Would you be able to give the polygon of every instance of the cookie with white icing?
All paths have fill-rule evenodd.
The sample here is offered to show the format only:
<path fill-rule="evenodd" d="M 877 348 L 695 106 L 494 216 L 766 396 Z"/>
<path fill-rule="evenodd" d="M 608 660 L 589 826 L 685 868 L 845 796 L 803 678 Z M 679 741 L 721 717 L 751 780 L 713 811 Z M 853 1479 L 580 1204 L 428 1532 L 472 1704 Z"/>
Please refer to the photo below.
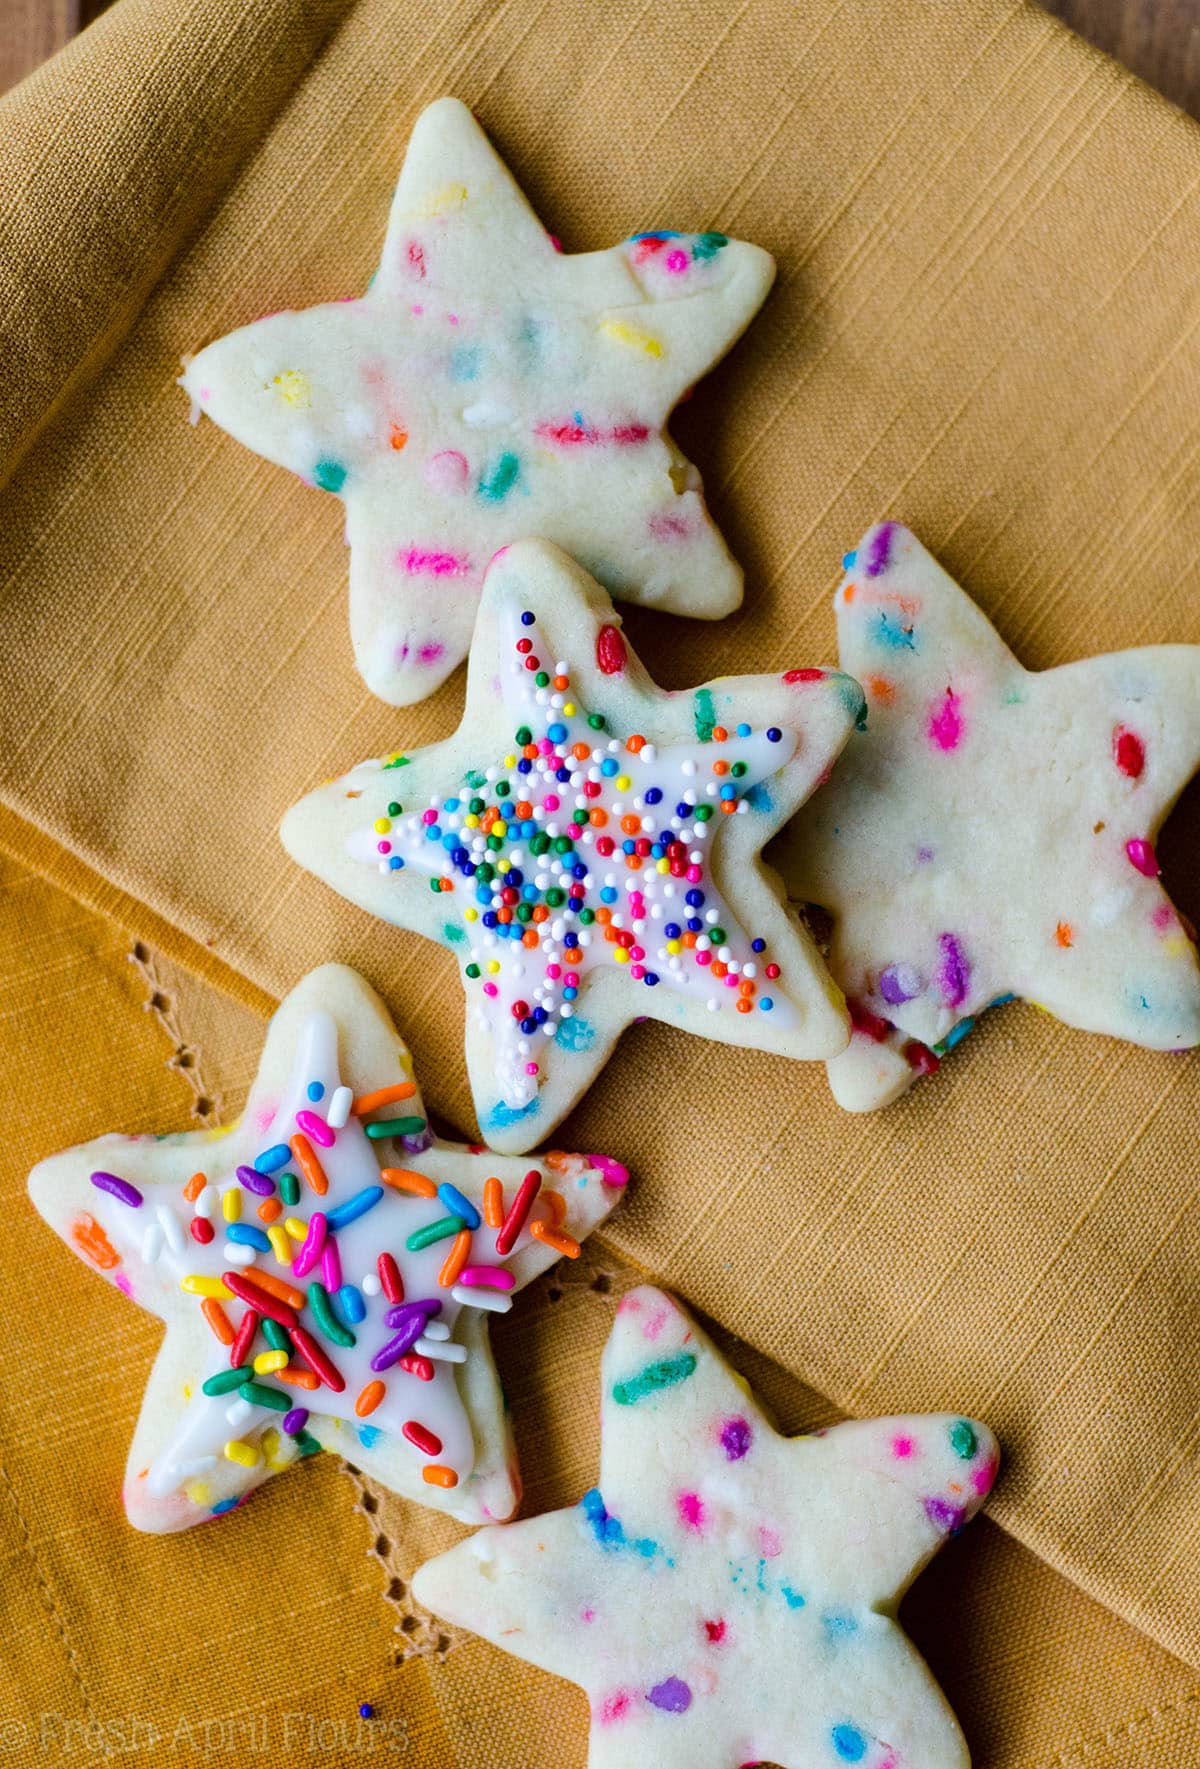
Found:
<path fill-rule="evenodd" d="M 498 554 L 485 580 L 461 727 L 445 742 L 361 764 L 292 807 L 281 826 L 285 847 L 300 863 L 376 916 L 440 942 L 458 961 L 467 995 L 467 1058 L 480 1125 L 493 1146 L 520 1151 L 547 1135 L 589 1086 L 627 1023 L 651 1016 L 716 1040 L 802 1058 L 832 1057 L 848 1043 L 847 1012 L 809 937 L 786 913 L 777 878 L 762 863 L 759 850 L 826 775 L 862 712 L 862 692 L 850 678 L 822 669 L 718 679 L 690 692 L 661 692 L 633 655 L 604 590 L 555 547 L 526 540 Z"/>
<path fill-rule="evenodd" d="M 779 1436 L 743 1383 L 672 1297 L 645 1287 L 624 1297 L 602 1361 L 600 1484 L 571 1509 L 480 1532 L 418 1569 L 412 1592 L 434 1614 L 585 1688 L 591 1709 L 589 1769 L 732 1769 L 764 1760 L 798 1769 L 967 1769 L 968 1750 L 946 1701 L 894 1618 L 903 1592 L 941 1545 L 979 1510 L 995 1478 L 999 1452 L 987 1427 L 957 1415 L 924 1415 L 857 1421 L 794 1440 Z"/>
<path fill-rule="evenodd" d="M 963 1037 L 983 1008 L 1015 996 L 1035 1002 L 1069 1025 L 1160 1050 L 1179 1050 L 1200 1042 L 1200 977 L 1194 940 L 1160 884 L 1153 840 L 1200 761 L 1200 645 L 1161 645 L 1100 656 L 1035 673 L 1023 668 L 975 604 L 906 528 L 890 521 L 871 530 L 847 563 L 835 600 L 841 664 L 864 684 L 868 706 L 866 727 L 851 739 L 830 781 L 808 802 L 773 851 L 794 900 L 818 905 L 832 917 L 829 965 L 848 998 L 855 1027 L 851 1045 L 828 1069 L 835 1097 L 851 1111 L 889 1104 Z"/>
<path fill-rule="evenodd" d="M 339 1452 L 399 1493 L 471 1523 L 510 1516 L 519 1501 L 519 1478 L 488 1337 L 489 1317 L 509 1311 L 514 1293 L 563 1255 L 577 1257 L 579 1240 L 608 1215 L 628 1179 L 624 1167 L 604 1156 L 552 1153 L 519 1162 L 436 1138 L 429 1129 L 407 1050 L 378 997 L 353 971 L 329 964 L 309 974 L 287 997 L 270 1023 L 260 1069 L 241 1119 L 227 1131 L 102 1138 L 42 1161 L 29 1178 L 33 1204 L 71 1249 L 134 1302 L 164 1320 L 167 1332 L 149 1378 L 126 1472 L 123 1502 L 134 1526 L 157 1534 L 178 1530 L 232 1509 L 267 1478 L 323 1447 Z"/>
<path fill-rule="evenodd" d="M 645 232 L 607 250 L 565 256 L 539 221 L 467 108 L 446 97 L 425 109 L 415 125 L 397 188 L 379 269 L 363 297 L 263 318 L 211 344 L 188 361 L 182 381 L 194 404 L 247 446 L 344 500 L 349 548 L 351 633 L 359 669 L 373 692 L 397 705 L 429 695 L 467 654 L 483 571 L 496 547 L 522 536 L 542 535 L 564 546 L 620 597 L 701 618 L 722 617 L 740 604 L 743 577 L 707 513 L 699 474 L 673 443 L 665 427 L 673 406 L 737 339 L 764 300 L 775 272 L 768 253 L 719 233 Z"/>

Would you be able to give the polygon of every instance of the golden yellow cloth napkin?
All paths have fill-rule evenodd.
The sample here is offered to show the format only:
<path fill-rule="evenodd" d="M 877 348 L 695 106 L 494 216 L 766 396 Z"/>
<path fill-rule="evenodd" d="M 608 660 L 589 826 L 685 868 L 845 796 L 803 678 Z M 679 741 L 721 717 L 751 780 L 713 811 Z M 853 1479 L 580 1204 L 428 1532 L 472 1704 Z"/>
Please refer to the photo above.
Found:
<path fill-rule="evenodd" d="M 371 272 L 408 131 L 422 104 L 449 90 L 473 105 L 567 250 L 602 246 L 643 226 L 721 227 L 772 249 L 780 281 L 753 331 L 683 411 L 677 430 L 749 575 L 746 610 L 716 627 L 633 613 L 628 627 L 673 687 L 728 670 L 831 661 L 838 557 L 877 516 L 901 515 L 965 582 L 1027 665 L 1199 634 L 1200 503 L 1193 482 L 1200 370 L 1200 140 L 1194 126 L 1032 8 L 1000 0 L 747 0 L 742 6 L 459 0 L 435 9 L 382 0 L 121 0 L 99 25 L 0 104 L 0 851 L 0 985 L 9 1139 L 2 1164 L 6 1348 L 0 1363 L 0 1490 L 8 1604 L 0 1691 L 17 1761 L 54 1760 L 55 1725 L 177 1728 L 253 1761 L 259 1724 L 276 1754 L 366 1748 L 321 1726 L 352 1726 L 361 1699 L 406 1730 L 406 1765 L 582 1764 L 582 1701 L 564 1688 L 412 1612 L 406 1575 L 447 1529 L 318 1458 L 224 1523 L 165 1541 L 136 1537 L 120 1516 L 118 1486 L 156 1328 L 66 1256 L 24 1204 L 24 1172 L 39 1155 L 108 1128 L 171 1128 L 236 1112 L 272 999 L 323 958 L 355 962 L 394 1007 L 440 1116 L 470 1131 L 454 962 L 343 904 L 285 859 L 274 825 L 300 790 L 364 756 L 446 733 L 456 721 L 462 682 L 401 713 L 370 699 L 350 664 L 340 509 L 185 413 L 179 356 L 262 311 L 360 291 Z M 991 1517 L 949 1550 L 910 1603 L 912 1626 L 961 1713 L 980 1763 L 1016 1768 L 1181 1763 L 1200 1755 L 1196 1125 L 1200 1059 L 1135 1052 L 1015 1006 L 993 1013 L 939 1075 L 886 1114 L 851 1120 L 829 1101 L 822 1071 L 639 1028 L 561 1135 L 626 1158 L 638 1182 L 578 1272 L 550 1279 L 498 1334 L 534 1508 L 572 1500 L 595 1470 L 596 1367 L 614 1295 L 633 1272 L 652 1272 L 731 1333 L 790 1429 L 844 1411 L 956 1406 L 989 1419 L 1008 1452 Z M 1174 894 L 1196 914 L 1194 811 L 1161 844 Z"/>

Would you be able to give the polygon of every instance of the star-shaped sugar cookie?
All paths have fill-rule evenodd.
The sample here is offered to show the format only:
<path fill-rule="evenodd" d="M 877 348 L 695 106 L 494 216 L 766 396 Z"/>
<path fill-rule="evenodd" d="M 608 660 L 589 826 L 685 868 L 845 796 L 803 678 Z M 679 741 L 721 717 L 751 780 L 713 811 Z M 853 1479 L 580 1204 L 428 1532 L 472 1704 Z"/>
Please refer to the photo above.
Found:
<path fill-rule="evenodd" d="M 894 1619 L 904 1590 L 947 1538 L 978 1511 L 996 1476 L 998 1448 L 986 1427 L 955 1415 L 921 1415 L 846 1423 L 808 1437 L 783 1439 L 704 1334 L 669 1296 L 647 1287 L 625 1296 L 602 1360 L 601 1483 L 571 1509 L 480 1532 L 424 1565 L 413 1580 L 414 1596 L 435 1614 L 585 1688 L 591 1708 L 589 1769 L 735 1769 L 765 1760 L 789 1769 L 967 1769 L 966 1744 L 941 1693 Z"/>
<path fill-rule="evenodd" d="M 841 664 L 864 684 L 869 710 L 867 729 L 852 738 L 830 782 L 807 804 L 779 844 L 776 856 L 793 900 L 818 905 L 833 918 L 829 963 L 849 1002 L 855 1032 L 849 1049 L 830 1064 L 831 1085 L 842 1106 L 862 1111 L 887 1104 L 964 1035 L 982 1008 L 1017 995 L 1040 1005 L 1068 1024 L 1167 1051 L 1200 1042 L 1200 978 L 1193 941 L 1161 887 L 1153 844 L 1157 831 L 1200 762 L 1200 646 L 1176 645 L 1125 651 L 1035 673 L 1024 670 L 973 602 L 905 528 L 887 522 L 869 532 L 848 565 L 836 599 Z"/>
<path fill-rule="evenodd" d="M 809 938 L 785 912 L 777 879 L 762 864 L 759 850 L 826 774 L 863 709 L 858 684 L 832 671 L 807 668 L 773 676 L 721 678 L 689 693 L 659 691 L 628 648 L 607 595 L 576 564 L 545 542 L 525 541 L 503 551 L 487 573 L 470 663 L 464 720 L 453 738 L 421 750 L 365 763 L 301 801 L 283 820 L 283 843 L 299 862 L 375 915 L 441 942 L 458 958 L 468 999 L 467 1058 L 480 1125 L 489 1142 L 511 1151 L 529 1147 L 556 1125 L 593 1080 L 626 1023 L 653 1016 L 721 1041 L 803 1058 L 830 1057 L 849 1037 L 845 1008 Z"/>
<path fill-rule="evenodd" d="M 715 232 L 689 236 L 658 229 L 597 253 L 562 255 L 466 107 L 447 97 L 425 109 L 415 125 L 399 180 L 380 266 L 364 297 L 265 317 L 211 344 L 188 362 L 182 381 L 194 404 L 247 446 L 345 501 L 350 563 L 351 633 L 358 667 L 373 692 L 396 705 L 412 703 L 430 694 L 467 654 L 483 571 L 498 545 L 538 534 L 563 545 L 619 597 L 702 618 L 722 617 L 740 604 L 743 577 L 708 515 L 699 475 L 665 431 L 671 408 L 738 338 L 765 299 L 775 268 L 768 253 Z"/>
<path fill-rule="evenodd" d="M 167 1332 L 150 1376 L 127 1467 L 123 1498 L 131 1523 L 155 1534 L 178 1530 L 230 1510 L 266 1478 L 322 1447 L 343 1453 L 395 1491 L 473 1523 L 511 1515 L 519 1499 L 518 1475 L 487 1332 L 489 1315 L 509 1310 L 514 1293 L 561 1256 L 577 1256 L 579 1240 L 611 1211 L 628 1175 L 606 1156 L 551 1153 L 520 1163 L 432 1136 L 407 1052 L 380 1000 L 353 971 L 330 964 L 311 973 L 288 995 L 270 1024 L 260 1069 L 242 1117 L 230 1130 L 151 1137 L 105 1136 L 41 1162 L 29 1179 L 33 1204 L 70 1247 L 133 1301 L 163 1319 Z"/>

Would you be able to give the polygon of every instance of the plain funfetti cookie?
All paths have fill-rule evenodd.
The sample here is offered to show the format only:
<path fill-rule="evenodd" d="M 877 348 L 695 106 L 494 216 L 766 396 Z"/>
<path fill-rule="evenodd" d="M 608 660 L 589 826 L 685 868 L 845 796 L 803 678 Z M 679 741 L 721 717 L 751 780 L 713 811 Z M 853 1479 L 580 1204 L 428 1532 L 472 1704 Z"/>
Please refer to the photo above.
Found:
<path fill-rule="evenodd" d="M 742 1769 L 763 1759 L 790 1769 L 965 1769 L 969 1754 L 940 1690 L 894 1619 L 903 1592 L 944 1541 L 979 1510 L 996 1476 L 998 1447 L 986 1427 L 955 1415 L 922 1415 L 846 1423 L 806 1438 L 782 1439 L 705 1335 L 668 1295 L 645 1287 L 624 1297 L 602 1363 L 600 1484 L 573 1508 L 478 1533 L 418 1569 L 412 1592 L 434 1614 L 585 1688 L 591 1708 L 589 1769 Z"/>
<path fill-rule="evenodd" d="M 1172 645 L 1119 652 L 1036 673 L 1023 669 L 974 603 L 906 529 L 890 521 L 872 529 L 850 556 L 836 602 L 841 665 L 864 684 L 869 712 L 865 729 L 852 736 L 829 782 L 808 802 L 772 852 L 794 901 L 818 905 L 833 918 L 829 966 L 847 996 L 855 1029 L 850 1047 L 828 1066 L 834 1096 L 849 1110 L 888 1105 L 968 1031 L 981 1009 L 1016 996 L 1035 1002 L 1069 1025 L 1167 1051 L 1200 1043 L 1200 981 L 1195 946 L 1159 882 L 1153 839 L 1200 761 L 1200 646 Z"/>
<path fill-rule="evenodd" d="M 470 662 L 464 716 L 457 734 L 438 745 L 362 764 L 292 807 L 281 826 L 284 845 L 299 862 L 372 914 L 440 942 L 458 959 L 467 996 L 467 1060 L 482 1134 L 496 1147 L 521 1151 L 551 1131 L 595 1078 L 625 1024 L 649 1015 L 717 1040 L 801 1058 L 830 1057 L 850 1036 L 845 1008 L 808 936 L 785 911 L 777 878 L 761 862 L 760 849 L 828 772 L 863 709 L 860 688 L 838 672 L 805 668 L 780 675 L 722 678 L 687 693 L 658 690 L 627 645 L 609 598 L 574 562 L 546 543 L 525 540 L 499 554 L 487 574 Z"/>
<path fill-rule="evenodd" d="M 126 1472 L 123 1502 L 134 1526 L 157 1534 L 178 1530 L 230 1510 L 267 1478 L 322 1447 L 347 1455 L 386 1486 L 470 1523 L 508 1517 L 519 1502 L 519 1483 L 502 1395 L 488 1344 L 489 1315 L 508 1311 L 514 1293 L 563 1255 L 575 1257 L 581 1240 L 617 1203 L 628 1174 L 607 1156 L 552 1153 L 520 1163 L 436 1139 L 429 1130 L 407 1050 L 378 998 L 354 971 L 330 964 L 307 975 L 271 1020 L 258 1076 L 241 1119 L 232 1129 L 156 1137 L 107 1135 L 41 1162 L 28 1181 L 34 1205 L 72 1250 L 133 1301 L 166 1322 L 166 1334 L 149 1378 Z"/>
<path fill-rule="evenodd" d="M 775 271 L 768 253 L 713 231 L 691 236 L 655 229 L 605 251 L 563 256 L 465 106 L 446 97 L 424 110 L 415 125 L 397 188 L 379 269 L 364 297 L 265 317 L 215 342 L 188 361 L 182 381 L 194 404 L 249 447 L 345 501 L 354 653 L 367 686 L 391 704 L 409 704 L 430 694 L 467 654 L 483 571 L 497 546 L 537 534 L 563 545 L 618 596 L 695 617 L 719 618 L 739 606 L 743 577 L 707 513 L 699 476 L 664 429 L 673 406 L 737 339 L 764 301 Z"/>

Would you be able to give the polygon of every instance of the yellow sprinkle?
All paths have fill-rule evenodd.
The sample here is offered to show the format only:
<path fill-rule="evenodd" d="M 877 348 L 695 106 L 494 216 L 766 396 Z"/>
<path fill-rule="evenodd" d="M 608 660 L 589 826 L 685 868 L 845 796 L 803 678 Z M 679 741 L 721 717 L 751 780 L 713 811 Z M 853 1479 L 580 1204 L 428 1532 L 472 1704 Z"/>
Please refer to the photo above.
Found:
<path fill-rule="evenodd" d="M 634 327 L 623 321 L 608 319 L 599 324 L 601 333 L 622 344 L 637 348 L 655 358 L 661 358 L 663 354 L 663 346 L 660 340 L 651 334 Z"/>
<path fill-rule="evenodd" d="M 233 1186 L 226 1190 L 222 1197 L 222 1208 L 224 1219 L 229 1222 L 235 1222 L 240 1220 L 242 1195 L 240 1187 Z"/>
<path fill-rule="evenodd" d="M 227 1459 L 244 1467 L 250 1468 L 256 1466 L 259 1460 L 259 1453 L 256 1447 L 241 1440 L 229 1440 L 224 1446 L 224 1454 Z"/>
<path fill-rule="evenodd" d="M 265 1351 L 259 1354 L 253 1359 L 253 1369 L 258 1374 L 270 1374 L 287 1367 L 289 1360 L 287 1352 L 281 1349 Z"/>
<path fill-rule="evenodd" d="M 624 964 L 629 962 L 629 953 L 624 947 L 616 946 L 613 951 L 613 957 L 615 962 Z"/>
<path fill-rule="evenodd" d="M 183 1490 L 190 1502 L 197 1505 L 207 1505 L 211 1502 L 212 1494 L 211 1486 L 203 1480 L 193 1479 L 186 1483 Z"/>
<path fill-rule="evenodd" d="M 285 403 L 292 408 L 300 408 L 308 405 L 310 401 L 311 385 L 307 377 L 295 369 L 284 372 L 274 377 L 272 383 Z"/>
<path fill-rule="evenodd" d="M 279 1224 L 275 1223 L 269 1226 L 266 1232 L 277 1260 L 280 1264 L 288 1267 L 292 1265 L 293 1254 L 287 1233 Z"/>
<path fill-rule="evenodd" d="M 432 193 L 419 205 L 408 213 L 416 217 L 426 217 L 449 212 L 458 209 L 467 201 L 467 188 L 459 182 L 444 186 Z"/>
<path fill-rule="evenodd" d="M 223 1300 L 232 1300 L 232 1293 L 219 1278 L 210 1277 L 199 1274 L 190 1274 L 180 1279 L 181 1287 L 186 1293 Z"/>
<path fill-rule="evenodd" d="M 375 832 L 382 835 L 388 833 L 391 828 L 391 820 L 385 817 L 382 817 L 375 820 L 373 827 Z"/>
<path fill-rule="evenodd" d="M 294 1217 L 285 1218 L 284 1226 L 288 1235 L 295 1241 L 301 1242 L 306 1238 L 308 1231 L 308 1225 L 304 1220 Z"/>

